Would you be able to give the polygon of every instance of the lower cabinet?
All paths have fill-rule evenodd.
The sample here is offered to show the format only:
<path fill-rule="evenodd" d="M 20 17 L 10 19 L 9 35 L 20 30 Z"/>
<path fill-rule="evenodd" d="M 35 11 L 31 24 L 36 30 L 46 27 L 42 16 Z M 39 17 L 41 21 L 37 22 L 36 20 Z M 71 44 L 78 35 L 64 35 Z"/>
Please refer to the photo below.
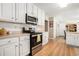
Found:
<path fill-rule="evenodd" d="M 30 52 L 30 37 L 28 36 L 20 36 L 22 37 L 9 38 L 5 39 L 1 39 L 0 42 L 0 56 L 25 56 L 29 54 Z"/>
<path fill-rule="evenodd" d="M 48 43 L 48 32 L 44 32 L 43 35 L 43 44 L 41 45 L 44 45 Z"/>
<path fill-rule="evenodd" d="M 4 56 L 19 56 L 19 52 L 17 43 L 12 43 L 14 44 L 10 44 L 3 47 Z"/>
<path fill-rule="evenodd" d="M 18 43 L 18 38 L 9 38 L 5 39 L 1 39 L 0 42 L 0 56 L 19 56 L 19 45 L 18 47 L 19 43 L 18 45 L 19 41 Z"/>
<path fill-rule="evenodd" d="M 79 34 L 71 33 L 67 33 L 66 36 L 66 44 L 75 46 L 79 46 Z"/>
<path fill-rule="evenodd" d="M 20 37 L 20 56 L 24 56 L 29 54 L 30 52 L 30 39 L 29 41 L 30 37 L 28 36 L 22 36 L 24 37 Z"/>
<path fill-rule="evenodd" d="M 0 47 L 0 56 L 3 56 L 4 54 L 3 47 Z"/>

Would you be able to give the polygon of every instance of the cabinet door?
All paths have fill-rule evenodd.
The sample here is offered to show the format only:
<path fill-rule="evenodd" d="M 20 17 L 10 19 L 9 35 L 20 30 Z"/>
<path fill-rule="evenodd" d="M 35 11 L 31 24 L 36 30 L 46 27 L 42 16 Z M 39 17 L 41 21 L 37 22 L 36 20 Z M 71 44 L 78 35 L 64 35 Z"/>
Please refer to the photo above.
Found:
<path fill-rule="evenodd" d="M 4 56 L 18 56 L 19 55 L 19 51 L 18 44 L 16 43 L 12 43 L 14 44 L 9 44 L 5 46 L 4 47 Z"/>
<path fill-rule="evenodd" d="M 0 56 L 3 56 L 4 54 L 3 48 L 4 47 L 0 46 Z"/>
<path fill-rule="evenodd" d="M 42 9 L 38 8 L 38 25 L 39 25 L 43 24 L 40 22 L 42 21 L 41 18 L 41 10 Z"/>
<path fill-rule="evenodd" d="M 25 19 L 26 9 L 26 3 L 16 3 L 16 22 L 25 23 Z"/>
<path fill-rule="evenodd" d="M 72 36 L 71 35 L 67 33 L 66 38 L 66 42 L 67 44 L 71 44 L 72 43 L 71 38 L 73 40 Z"/>
<path fill-rule="evenodd" d="M 77 32 L 79 32 L 79 23 L 77 23 Z"/>
<path fill-rule="evenodd" d="M 31 3 L 27 3 L 27 13 L 29 16 L 33 16 L 33 4 Z"/>
<path fill-rule="evenodd" d="M 24 56 L 29 54 L 30 52 L 30 39 L 26 37 L 22 37 L 19 39 L 24 39 L 20 41 L 20 55 Z"/>
<path fill-rule="evenodd" d="M 0 19 L 1 17 L 1 2 L 0 4 Z"/>
<path fill-rule="evenodd" d="M 33 16 L 37 18 L 37 6 L 33 5 Z"/>
<path fill-rule="evenodd" d="M 2 3 L 2 18 L 6 20 L 4 21 L 8 20 L 9 21 L 16 21 L 14 20 L 15 18 L 15 4 L 13 3 Z"/>
<path fill-rule="evenodd" d="M 43 35 L 43 45 L 47 44 L 48 42 L 48 32 L 44 32 Z"/>
<path fill-rule="evenodd" d="M 41 13 L 41 25 L 44 25 L 45 23 L 44 24 L 45 20 L 45 14 L 43 10 Z"/>
<path fill-rule="evenodd" d="M 79 35 L 78 34 L 74 34 L 74 36 L 73 45 L 78 46 L 79 46 L 79 38 L 78 40 Z"/>

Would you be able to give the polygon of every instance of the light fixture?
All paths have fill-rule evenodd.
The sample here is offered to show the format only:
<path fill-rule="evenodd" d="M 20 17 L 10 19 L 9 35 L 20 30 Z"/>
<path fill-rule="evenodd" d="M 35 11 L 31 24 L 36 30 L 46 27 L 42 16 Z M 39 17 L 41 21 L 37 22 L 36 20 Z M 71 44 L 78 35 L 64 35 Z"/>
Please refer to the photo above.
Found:
<path fill-rule="evenodd" d="M 69 4 L 67 3 L 56 3 L 62 8 L 63 8 L 67 6 Z"/>

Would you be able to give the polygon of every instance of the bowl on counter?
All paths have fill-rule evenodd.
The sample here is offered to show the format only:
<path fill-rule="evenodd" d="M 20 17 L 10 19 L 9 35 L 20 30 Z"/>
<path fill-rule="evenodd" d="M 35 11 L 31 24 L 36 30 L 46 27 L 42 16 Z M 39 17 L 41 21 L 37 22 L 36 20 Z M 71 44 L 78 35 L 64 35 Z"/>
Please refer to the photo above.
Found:
<path fill-rule="evenodd" d="M 0 31 L 0 36 L 7 35 L 9 34 L 9 30 L 8 32 L 5 28 L 1 28 Z"/>

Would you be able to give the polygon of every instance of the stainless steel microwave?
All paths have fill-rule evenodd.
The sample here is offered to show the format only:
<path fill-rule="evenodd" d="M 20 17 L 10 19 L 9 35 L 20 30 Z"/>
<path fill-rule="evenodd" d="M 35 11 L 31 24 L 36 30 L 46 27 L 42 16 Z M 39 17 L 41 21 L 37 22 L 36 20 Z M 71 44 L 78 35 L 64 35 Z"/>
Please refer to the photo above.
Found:
<path fill-rule="evenodd" d="M 26 24 L 30 24 L 37 25 L 38 19 L 36 17 L 28 16 L 26 13 Z"/>

